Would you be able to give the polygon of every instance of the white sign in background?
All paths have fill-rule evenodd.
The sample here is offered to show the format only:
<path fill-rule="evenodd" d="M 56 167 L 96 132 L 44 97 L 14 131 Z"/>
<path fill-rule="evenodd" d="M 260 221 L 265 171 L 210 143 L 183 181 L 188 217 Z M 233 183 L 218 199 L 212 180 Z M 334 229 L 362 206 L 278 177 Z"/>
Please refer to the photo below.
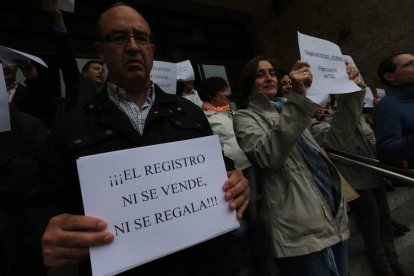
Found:
<path fill-rule="evenodd" d="M 150 75 L 151 80 L 159 86 L 164 91 L 171 94 L 176 94 L 176 65 L 175 63 L 159 61 L 155 61 L 154 60 L 152 69 Z"/>
<path fill-rule="evenodd" d="M 0 63 L 0 132 L 4 132 L 12 130 L 11 129 L 10 119 L 9 106 L 7 89 L 4 77 L 3 67 Z"/>
<path fill-rule="evenodd" d="M 195 80 L 195 76 L 193 68 L 190 61 L 188 60 L 187 60 L 180 62 L 176 63 L 176 73 L 177 73 L 176 77 L 177 81 L 179 79 L 186 81 L 190 81 Z"/>
<path fill-rule="evenodd" d="M 326 40 L 321 39 L 302 34 L 298 31 L 298 38 L 300 54 L 302 60 L 306 61 L 311 65 L 310 70 L 313 76 L 312 84 L 307 91 L 307 95 L 330 94 L 338 94 L 354 92 L 361 89 L 351 80 L 346 72 L 346 66 L 340 48 L 335 44 Z"/>
<path fill-rule="evenodd" d="M 366 87 L 364 101 L 364 107 L 367 108 L 373 108 L 374 106 L 374 102 L 373 104 L 374 98 L 373 93 L 371 89 L 368 87 Z"/>
<path fill-rule="evenodd" d="M 25 61 L 30 62 L 30 60 L 32 60 L 47 68 L 48 68 L 47 64 L 40 58 L 36 56 L 29 54 L 4 46 L 0 46 L 0 60 L 1 60 L 7 64 L 12 66 L 16 64 L 16 61 Z"/>
<path fill-rule="evenodd" d="M 224 199 L 222 187 L 227 177 L 218 136 L 210 136 L 201 138 L 113 152 L 79 158 L 77 162 L 83 200 L 86 215 L 104 219 L 108 224 L 107 230 L 116 237 L 110 245 L 91 247 L 90 251 L 93 275 L 113 275 L 212 238 L 239 227 L 235 212 L 228 209 L 228 204 Z"/>
<path fill-rule="evenodd" d="M 72 13 L 74 13 L 75 9 L 75 0 L 59 0 L 58 3 L 58 9 Z"/>

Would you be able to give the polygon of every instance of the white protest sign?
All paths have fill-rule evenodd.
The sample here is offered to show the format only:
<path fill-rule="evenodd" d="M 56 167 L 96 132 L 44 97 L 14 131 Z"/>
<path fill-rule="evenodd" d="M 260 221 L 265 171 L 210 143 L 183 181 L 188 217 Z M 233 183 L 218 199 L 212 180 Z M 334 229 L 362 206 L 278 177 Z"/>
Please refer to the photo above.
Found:
<path fill-rule="evenodd" d="M 374 102 L 374 98 L 372 90 L 368 87 L 366 87 L 366 90 L 364 100 L 364 107 L 368 108 L 372 108 L 374 107 L 373 100 Z"/>
<path fill-rule="evenodd" d="M 48 67 L 44 61 L 40 58 L 36 56 L 29 54 L 4 46 L 0 46 L 0 60 L 1 60 L 5 63 L 12 66 L 13 65 L 17 64 L 16 61 L 25 61 L 30 62 L 30 60 L 32 60 L 47 68 Z"/>
<path fill-rule="evenodd" d="M 90 252 L 93 275 L 113 275 L 202 242 L 239 227 L 235 212 L 228 209 L 228 204 L 224 199 L 222 187 L 227 177 L 218 136 L 206 137 L 106 153 L 79 158 L 77 162 L 83 200 L 86 215 L 102 218 L 109 224 L 107 230 L 116 237 L 110 245 L 91 247 Z"/>
<path fill-rule="evenodd" d="M 315 103 L 319 104 L 322 108 L 325 108 L 327 104 L 329 99 L 329 95 L 307 95 L 306 97 L 311 100 Z"/>
<path fill-rule="evenodd" d="M 59 0 L 58 3 L 57 8 L 63 11 L 68 11 L 66 12 L 74 13 L 75 9 L 75 0 Z"/>
<path fill-rule="evenodd" d="M 9 106 L 7 89 L 4 76 L 3 67 L 0 63 L 0 132 L 4 132 L 9 131 L 11 130 L 10 119 Z"/>
<path fill-rule="evenodd" d="M 384 89 L 376 88 L 377 94 L 380 98 L 381 100 L 386 94 Z"/>
<path fill-rule="evenodd" d="M 307 95 L 328 94 L 338 94 L 354 92 L 361 89 L 351 80 L 346 72 L 346 66 L 340 48 L 334 43 L 321 39 L 302 34 L 298 31 L 298 40 L 301 59 L 306 61 L 311 65 L 310 70 L 313 76 L 312 85 L 308 88 Z"/>
<path fill-rule="evenodd" d="M 155 83 L 166 92 L 172 94 L 176 94 L 176 67 L 175 63 L 159 61 L 154 61 L 150 76 L 151 80 Z"/>
<path fill-rule="evenodd" d="M 195 80 L 195 76 L 193 68 L 190 61 L 188 60 L 187 60 L 180 62 L 176 63 L 176 77 L 177 81 L 179 79 L 186 81 L 191 81 Z"/>

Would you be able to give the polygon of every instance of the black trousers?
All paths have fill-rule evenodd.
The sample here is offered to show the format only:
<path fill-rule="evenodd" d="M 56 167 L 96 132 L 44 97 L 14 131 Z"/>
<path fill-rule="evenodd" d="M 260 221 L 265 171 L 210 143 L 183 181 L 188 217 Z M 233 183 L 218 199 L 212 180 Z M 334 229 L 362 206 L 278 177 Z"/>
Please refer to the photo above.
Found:
<path fill-rule="evenodd" d="M 362 234 L 369 260 L 373 268 L 377 270 L 389 269 L 393 265 L 398 265 L 399 262 L 395 247 L 391 221 L 389 205 L 387 199 L 385 188 L 383 185 L 382 187 L 365 190 L 356 190 L 360 195 L 360 197 L 350 203 L 351 208 L 355 214 Z"/>

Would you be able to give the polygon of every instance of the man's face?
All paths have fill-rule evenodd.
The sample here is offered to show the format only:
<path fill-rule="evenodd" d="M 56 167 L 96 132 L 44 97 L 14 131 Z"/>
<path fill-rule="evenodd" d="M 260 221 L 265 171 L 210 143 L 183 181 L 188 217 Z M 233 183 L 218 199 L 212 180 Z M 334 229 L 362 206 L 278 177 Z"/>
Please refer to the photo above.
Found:
<path fill-rule="evenodd" d="M 410 54 L 402 54 L 393 58 L 393 62 L 396 66 L 396 70 L 392 73 L 387 73 L 383 76 L 394 86 L 407 86 L 414 85 L 414 56 Z"/>
<path fill-rule="evenodd" d="M 104 66 L 98 63 L 94 63 L 90 64 L 88 69 L 87 71 L 83 73 L 83 75 L 88 81 L 97 86 L 101 86 L 103 85 L 105 80 L 104 77 Z"/>
<path fill-rule="evenodd" d="M 150 31 L 150 27 L 142 16 L 130 7 L 124 6 L 118 6 L 109 10 L 101 17 L 100 28 L 101 33 L 104 38 L 110 35 L 112 41 L 98 42 L 96 44 L 99 55 L 101 59 L 107 66 L 110 81 L 115 84 L 124 88 L 135 86 L 142 86 L 150 83 L 150 74 L 153 62 L 154 47 L 153 43 L 149 43 Z M 119 38 L 125 36 L 125 34 L 130 35 L 128 41 L 124 43 L 116 43 Z M 137 38 L 143 40 L 142 37 L 148 37 L 147 43 L 140 43 L 136 42 Z M 131 35 L 136 35 L 135 40 Z"/>
<path fill-rule="evenodd" d="M 267 61 L 263 60 L 259 61 L 257 70 L 256 71 L 256 76 L 254 84 L 252 93 L 260 92 L 267 96 L 269 99 L 273 99 L 276 96 L 277 92 L 277 79 L 275 73 L 275 71 L 271 63 Z"/>
<path fill-rule="evenodd" d="M 11 66 L 4 63 L 2 64 L 3 68 L 4 74 L 6 85 L 6 86 L 10 86 L 11 85 L 15 82 L 16 79 L 16 75 L 18 67 L 16 66 Z"/>

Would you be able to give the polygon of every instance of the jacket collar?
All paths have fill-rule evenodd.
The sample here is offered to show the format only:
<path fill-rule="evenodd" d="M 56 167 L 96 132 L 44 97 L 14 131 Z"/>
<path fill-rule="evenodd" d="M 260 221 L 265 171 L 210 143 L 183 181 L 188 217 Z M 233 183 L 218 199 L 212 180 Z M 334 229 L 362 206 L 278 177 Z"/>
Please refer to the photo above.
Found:
<path fill-rule="evenodd" d="M 120 110 L 116 106 L 109 98 L 107 92 L 107 86 L 102 91 L 98 93 L 96 97 L 82 110 L 86 113 L 93 113 L 97 115 L 99 124 L 106 126 L 109 129 L 119 132 L 137 142 L 140 141 L 141 137 L 134 128 L 125 114 Z M 145 125 L 147 127 L 151 122 L 160 117 L 171 116 L 184 112 L 179 103 L 177 95 L 168 94 L 163 91 L 155 84 L 155 100 L 147 117 Z"/>

